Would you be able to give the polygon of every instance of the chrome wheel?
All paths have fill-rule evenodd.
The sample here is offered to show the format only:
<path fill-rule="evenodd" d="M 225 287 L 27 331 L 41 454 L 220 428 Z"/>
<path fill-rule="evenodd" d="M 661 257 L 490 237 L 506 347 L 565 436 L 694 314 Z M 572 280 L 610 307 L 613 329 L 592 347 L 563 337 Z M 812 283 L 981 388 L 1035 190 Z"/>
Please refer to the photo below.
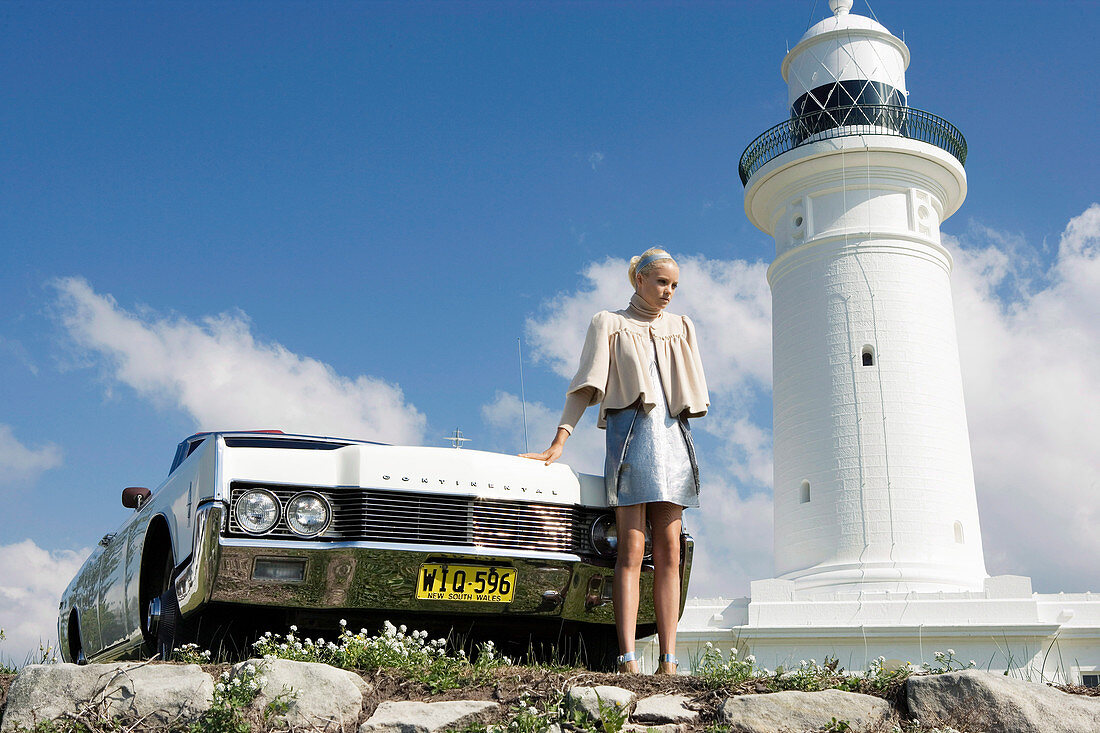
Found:
<path fill-rule="evenodd" d="M 160 597 L 155 597 L 149 600 L 146 617 L 146 631 L 151 635 L 156 635 L 161 618 L 161 610 L 162 606 Z"/>

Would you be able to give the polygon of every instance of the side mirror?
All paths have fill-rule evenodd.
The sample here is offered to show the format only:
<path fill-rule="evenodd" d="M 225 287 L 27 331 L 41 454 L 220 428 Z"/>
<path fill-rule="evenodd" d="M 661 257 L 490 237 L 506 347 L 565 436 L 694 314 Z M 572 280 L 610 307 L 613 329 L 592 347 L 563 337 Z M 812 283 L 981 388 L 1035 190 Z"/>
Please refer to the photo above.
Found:
<path fill-rule="evenodd" d="M 146 502 L 151 494 L 150 489 L 143 487 L 126 487 L 122 493 L 122 503 L 124 507 L 134 509 L 140 509 Z"/>

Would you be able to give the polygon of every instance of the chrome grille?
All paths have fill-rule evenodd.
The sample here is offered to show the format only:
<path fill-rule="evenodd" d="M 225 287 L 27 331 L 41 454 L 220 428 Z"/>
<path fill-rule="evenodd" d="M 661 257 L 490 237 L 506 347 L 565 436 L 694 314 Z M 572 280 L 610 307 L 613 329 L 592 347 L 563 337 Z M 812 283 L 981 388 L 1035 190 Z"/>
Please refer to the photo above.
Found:
<path fill-rule="evenodd" d="M 596 516 L 607 511 L 570 506 L 373 489 L 264 485 L 234 482 L 231 491 L 232 505 L 247 489 L 264 489 L 275 494 L 283 508 L 298 491 L 314 491 L 326 497 L 334 511 L 329 527 L 315 540 L 388 542 L 433 545 L 461 545 L 494 548 L 591 554 L 589 528 Z M 264 536 L 299 540 L 281 517 L 275 528 Z M 231 536 L 252 536 L 242 530 L 231 509 L 228 531 Z"/>

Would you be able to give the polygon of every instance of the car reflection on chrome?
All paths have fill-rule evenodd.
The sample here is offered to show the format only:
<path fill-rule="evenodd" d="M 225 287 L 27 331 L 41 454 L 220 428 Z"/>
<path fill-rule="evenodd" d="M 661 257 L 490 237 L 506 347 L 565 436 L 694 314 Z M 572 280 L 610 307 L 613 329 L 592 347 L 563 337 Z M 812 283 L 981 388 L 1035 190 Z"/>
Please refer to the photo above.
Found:
<path fill-rule="evenodd" d="M 614 649 L 614 619 L 610 602 L 616 543 L 614 515 L 607 507 L 602 477 L 575 473 L 568 466 L 467 449 L 396 446 L 339 438 L 284 434 L 278 431 L 196 433 L 179 444 L 167 479 L 155 490 L 131 486 L 122 492 L 122 505 L 134 511 L 118 530 L 105 536 L 66 589 L 60 604 L 58 626 L 62 656 L 76 662 L 170 655 L 174 647 L 189 641 L 234 651 L 265 630 L 279 631 L 292 625 L 331 633 L 339 619 L 376 629 L 385 619 L 438 633 L 485 637 L 513 645 L 585 643 L 591 656 Z M 651 566 L 643 566 L 638 635 L 654 633 Z M 692 560 L 693 540 L 683 535 L 681 613 Z"/>

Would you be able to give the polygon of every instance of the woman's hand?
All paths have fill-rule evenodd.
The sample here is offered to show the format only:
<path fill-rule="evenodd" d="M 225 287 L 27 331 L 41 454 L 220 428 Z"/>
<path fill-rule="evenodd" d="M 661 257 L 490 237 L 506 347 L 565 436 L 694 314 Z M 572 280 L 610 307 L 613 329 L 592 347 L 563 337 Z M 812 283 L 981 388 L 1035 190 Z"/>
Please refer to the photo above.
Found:
<path fill-rule="evenodd" d="M 540 453 L 530 453 L 520 454 L 520 457 L 536 460 L 541 460 L 545 462 L 545 465 L 549 465 L 557 460 L 561 455 L 563 450 L 562 447 L 556 444 L 552 444 L 548 449 Z"/>
<path fill-rule="evenodd" d="M 569 436 L 569 432 L 563 428 L 559 427 L 556 436 L 549 448 L 540 453 L 530 453 L 518 454 L 522 457 L 530 459 L 544 461 L 545 465 L 549 465 L 559 459 L 563 451 L 565 441 Z"/>

